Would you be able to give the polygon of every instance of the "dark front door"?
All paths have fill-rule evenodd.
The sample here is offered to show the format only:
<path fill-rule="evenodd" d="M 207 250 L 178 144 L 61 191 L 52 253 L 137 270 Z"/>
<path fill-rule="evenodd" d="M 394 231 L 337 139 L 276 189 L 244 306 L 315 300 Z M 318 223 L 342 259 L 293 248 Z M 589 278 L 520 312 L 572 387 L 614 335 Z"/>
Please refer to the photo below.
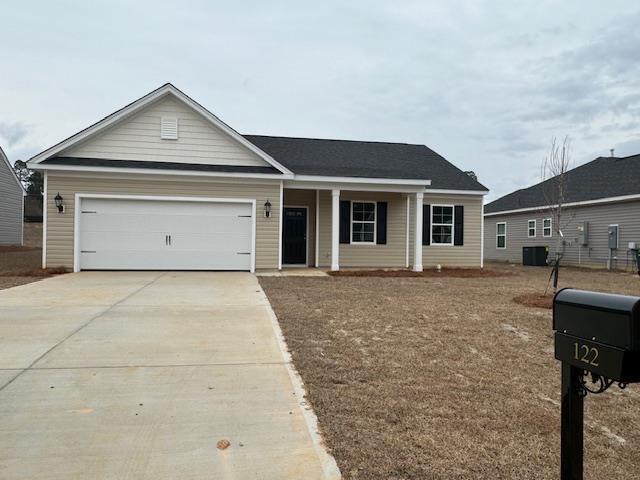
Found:
<path fill-rule="evenodd" d="M 283 232 L 283 264 L 307 264 L 307 240 L 306 236 L 307 228 L 307 209 L 295 207 L 284 207 Z"/>

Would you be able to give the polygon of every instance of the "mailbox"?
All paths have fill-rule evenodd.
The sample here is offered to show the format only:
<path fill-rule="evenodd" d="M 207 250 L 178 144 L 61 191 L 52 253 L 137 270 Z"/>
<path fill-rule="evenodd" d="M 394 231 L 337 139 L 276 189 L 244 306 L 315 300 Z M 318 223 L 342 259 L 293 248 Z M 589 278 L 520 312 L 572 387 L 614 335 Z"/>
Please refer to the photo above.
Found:
<path fill-rule="evenodd" d="M 553 328 L 555 332 L 555 355 L 556 359 L 612 380 L 625 383 L 640 381 L 640 298 L 636 297 L 577 290 L 573 289 L 562 289 L 555 296 L 553 306 Z"/>

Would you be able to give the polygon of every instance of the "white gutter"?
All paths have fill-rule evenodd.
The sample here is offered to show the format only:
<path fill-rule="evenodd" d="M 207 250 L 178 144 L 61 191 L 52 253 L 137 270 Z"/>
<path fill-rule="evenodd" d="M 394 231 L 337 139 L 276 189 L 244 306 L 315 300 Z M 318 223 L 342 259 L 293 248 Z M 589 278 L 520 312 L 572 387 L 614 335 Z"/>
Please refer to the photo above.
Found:
<path fill-rule="evenodd" d="M 613 197 L 608 197 L 600 199 L 591 200 L 574 202 L 568 202 L 563 204 L 563 207 L 571 207 L 618 202 L 634 200 L 640 200 L 640 194 L 632 194 L 634 195 L 629 195 Z M 555 205 L 542 205 L 540 206 L 530 207 L 517 209 L 507 210 L 497 212 L 485 213 L 485 217 L 525 212 L 548 210 L 547 209 L 558 207 Z"/>
<path fill-rule="evenodd" d="M 431 189 L 427 188 L 424 192 L 426 194 L 456 194 L 479 195 L 485 195 L 490 192 L 487 190 L 467 190 L 445 189 Z"/>
<path fill-rule="evenodd" d="M 79 166 L 73 165 L 29 164 L 29 168 L 36 170 L 67 171 L 88 172 L 122 173 L 162 175 L 196 176 L 227 177 L 256 178 L 262 178 L 283 180 L 293 178 L 293 174 L 266 174 L 254 173 L 232 172 L 222 172 L 195 170 L 184 170 L 162 169 L 145 168 L 113 167 Z"/>

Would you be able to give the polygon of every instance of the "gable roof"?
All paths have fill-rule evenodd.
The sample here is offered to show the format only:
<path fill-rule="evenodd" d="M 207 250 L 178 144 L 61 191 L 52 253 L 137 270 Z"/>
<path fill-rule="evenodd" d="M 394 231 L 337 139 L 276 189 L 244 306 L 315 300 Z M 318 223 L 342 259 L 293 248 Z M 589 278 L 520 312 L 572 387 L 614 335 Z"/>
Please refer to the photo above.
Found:
<path fill-rule="evenodd" d="M 287 174 L 291 173 L 288 169 L 280 164 L 266 153 L 258 148 L 204 107 L 169 82 L 162 86 L 111 114 L 99 121 L 31 158 L 29 162 L 33 164 L 38 164 L 68 148 L 97 134 L 116 123 L 138 112 L 153 102 L 167 95 L 171 95 L 196 111 L 215 126 L 281 172 Z"/>
<path fill-rule="evenodd" d="M 0 157 L 10 172 L 10 174 L 15 180 L 17 184 L 20 188 L 22 192 L 23 195 L 26 195 L 26 191 L 23 184 L 22 184 L 8 158 L 1 147 L 0 148 Z"/>
<path fill-rule="evenodd" d="M 600 157 L 590 162 L 575 168 L 567 172 L 566 183 L 567 191 L 565 203 L 582 202 L 640 194 L 640 154 L 626 157 Z M 485 213 L 493 213 L 538 207 L 542 208 L 547 206 L 544 193 L 548 186 L 558 182 L 558 176 L 524 189 L 518 190 L 502 197 L 490 203 L 485 206 Z"/>
<path fill-rule="evenodd" d="M 297 175 L 309 175 L 316 176 L 419 180 L 431 179 L 430 189 L 441 189 L 479 191 L 487 191 L 485 187 L 426 146 L 398 143 L 302 138 L 248 135 L 244 137 L 275 158 Z"/>

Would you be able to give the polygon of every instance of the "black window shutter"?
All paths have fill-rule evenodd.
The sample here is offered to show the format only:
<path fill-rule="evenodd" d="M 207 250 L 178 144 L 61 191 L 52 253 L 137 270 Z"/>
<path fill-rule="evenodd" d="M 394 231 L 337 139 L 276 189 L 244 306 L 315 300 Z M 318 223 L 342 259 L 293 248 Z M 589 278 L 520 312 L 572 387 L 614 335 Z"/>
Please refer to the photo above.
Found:
<path fill-rule="evenodd" d="M 458 246 L 462 246 L 464 241 L 464 206 L 460 205 L 456 205 L 454 208 L 454 245 Z"/>
<path fill-rule="evenodd" d="M 351 202 L 349 201 L 340 201 L 339 218 L 339 243 L 344 244 L 350 243 Z"/>
<path fill-rule="evenodd" d="M 423 221 L 422 244 L 424 245 L 430 245 L 431 227 L 431 209 L 429 204 L 423 204 Z"/>
<path fill-rule="evenodd" d="M 387 202 L 377 202 L 376 223 L 376 236 L 377 234 L 376 243 L 378 244 L 387 245 Z"/>

